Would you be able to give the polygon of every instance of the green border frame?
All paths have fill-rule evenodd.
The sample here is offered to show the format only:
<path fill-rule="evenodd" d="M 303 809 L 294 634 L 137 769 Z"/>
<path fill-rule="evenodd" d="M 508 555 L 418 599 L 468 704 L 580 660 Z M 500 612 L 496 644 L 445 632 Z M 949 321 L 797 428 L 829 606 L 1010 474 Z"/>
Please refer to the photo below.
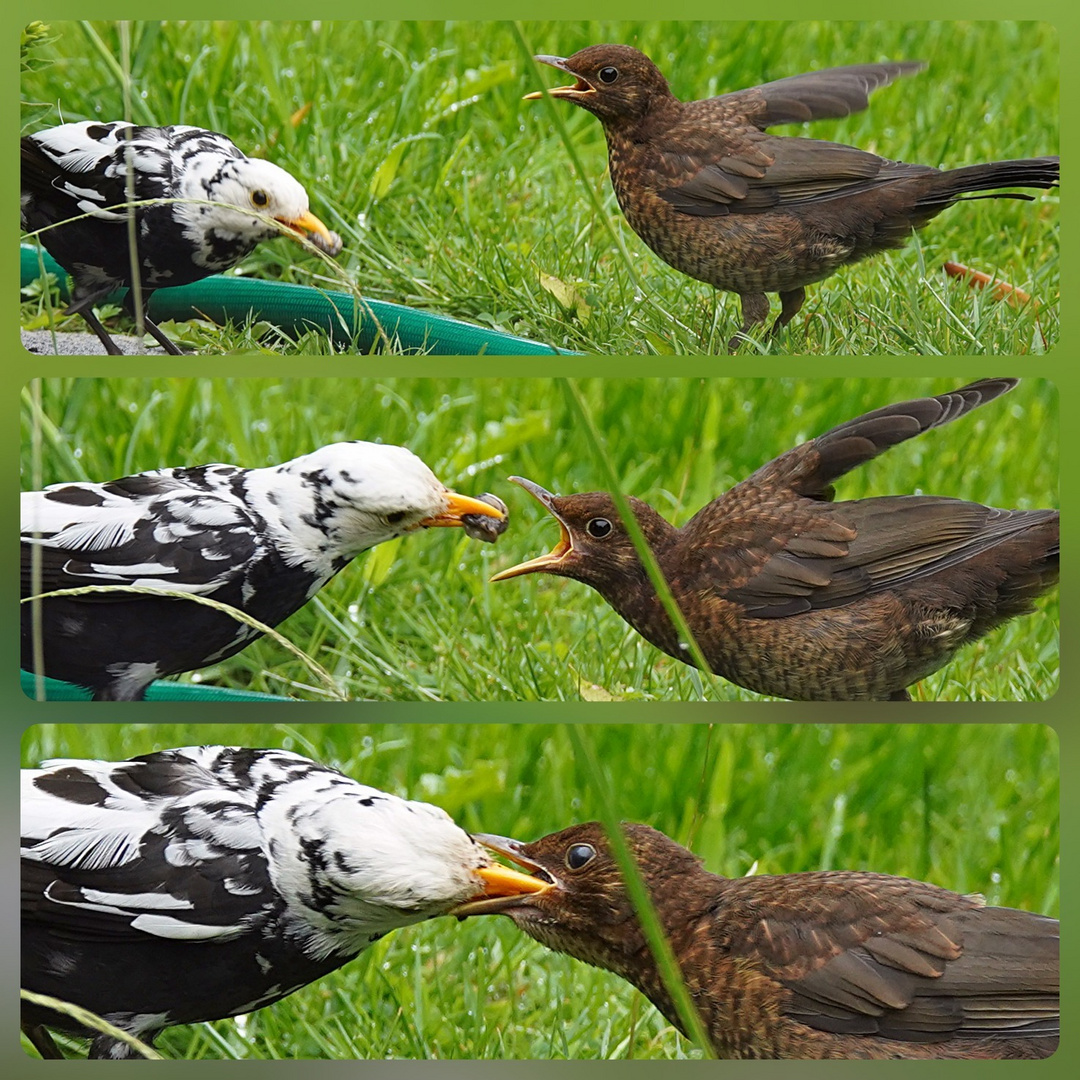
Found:
<path fill-rule="evenodd" d="M 835 706 L 733 703 L 723 710 L 691 704 L 518 704 L 491 706 L 480 719 L 520 722 L 652 721 L 829 722 L 843 721 Z M 914 0 L 902 10 L 905 20 L 1025 18 L 1050 20 L 1060 33 L 1062 154 L 1068 161 L 1080 127 L 1077 90 L 1080 74 L 1080 6 L 1060 0 L 1039 0 L 1023 12 L 1002 0 L 932 3 Z M 19 389 L 35 375 L 207 375 L 198 358 L 147 361 L 53 358 L 43 361 L 26 353 L 13 332 L 0 349 L 4 384 L 0 399 L 0 426 L 16 432 Z M 1080 690 L 1065 669 L 1058 694 L 1048 702 L 1022 708 L 1011 703 L 947 704 L 919 708 L 912 718 L 920 722 L 1035 722 L 1051 724 L 1060 736 L 1064 774 L 1080 767 Z M 1050 378 L 1059 386 L 1063 405 L 1061 435 L 1064 460 L 1080 460 L 1080 350 L 1070 304 L 1066 303 L 1059 344 L 1046 357 L 1002 360 L 1001 370 Z M 1 806 L 10 857 L 14 860 L 15 772 L 21 730 L 30 724 L 90 719 L 78 704 L 28 702 L 14 677 L 0 683 L 2 737 L 9 763 Z M 752 370 L 738 359 L 664 357 L 662 374 L 670 377 L 745 374 L 764 376 L 860 375 L 857 359 L 815 359 L 811 368 L 798 357 L 753 357 Z M 551 0 L 539 11 L 492 0 L 468 0 L 450 5 L 424 0 L 407 0 L 393 16 L 412 19 L 536 17 L 581 19 L 581 3 Z M 483 358 L 392 358 L 361 358 L 356 375 L 390 374 L 489 376 L 522 372 L 520 362 Z M 1080 944 L 1067 930 L 1063 960 L 1065 1020 L 1062 1048 L 1048 1063 L 980 1065 L 1002 1076 L 1035 1069 L 1047 1077 L 1065 1074 L 1079 1019 Z M 478 720 L 476 706 L 464 703 L 439 705 L 338 705 L 335 720 L 357 722 L 381 719 L 450 723 Z M 296 6 L 277 0 L 227 0 L 225 7 L 193 0 L 183 4 L 165 0 L 154 9 L 156 17 L 261 19 L 296 17 Z M 985 361 L 968 358 L 879 357 L 867 375 L 953 376 L 962 381 L 993 373 Z M 896 8 L 839 0 L 826 0 L 809 11 L 795 0 L 769 0 L 750 14 L 776 19 L 820 18 L 856 19 L 896 17 Z M 113 710 L 99 720 L 227 722 L 238 719 L 238 705 L 179 703 L 128 706 L 120 718 Z M 515 1077 L 598 1075 L 593 1063 L 514 1062 L 508 1065 L 442 1062 L 423 1066 L 424 1075 L 469 1076 L 499 1068 Z M 2 17 L 15 33 L 29 19 L 147 17 L 147 5 L 125 0 L 87 5 L 57 0 L 43 11 Z M 8 1076 L 58 1077 L 62 1064 L 28 1062 L 17 1042 L 15 979 L 9 976 L 0 1014 L 7 1037 L 1 1058 Z M 0 958 L 5 972 L 15 972 L 18 944 L 14 874 L 2 893 Z M 283 377 L 296 372 L 291 362 L 237 357 L 218 360 L 214 374 Z M 1068 922 L 1080 918 L 1077 890 L 1080 839 L 1065 829 L 1064 915 Z M 616 373 L 605 357 L 557 357 L 545 361 L 542 375 L 603 375 Z M 322 0 L 312 12 L 322 18 L 385 17 L 385 11 L 368 0 Z M 590 17 L 649 18 L 656 6 L 632 0 L 593 0 L 586 9 Z M 753 1069 L 755 1076 L 824 1076 L 836 1067 L 828 1063 L 726 1065 L 726 1069 Z M 664 14 L 669 19 L 716 20 L 734 12 L 703 0 L 677 0 Z M 616 371 L 621 377 L 661 374 L 656 357 L 621 358 Z M 335 1064 L 307 1062 L 277 1065 L 277 1075 L 327 1077 Z M 368 1077 L 415 1076 L 415 1063 L 373 1062 L 364 1065 Z M 348 374 L 349 366 L 341 359 L 307 358 L 308 375 Z M 292 721 L 327 721 L 332 704 L 295 705 Z M 17 173 L 13 158 L 0 172 L 4 203 L 14 206 Z M 1080 821 L 1080 791 L 1066 784 L 1062 799 L 1063 818 Z M 0 261 L 0 284 L 15 303 L 15 256 Z M 1080 478 L 1079 467 L 1063 471 L 1061 497 L 1068 508 Z M 198 1066 L 201 1076 L 234 1074 L 236 1066 L 222 1062 Z M 894 712 L 882 706 L 849 719 L 895 720 Z M 921 1065 L 938 1076 L 967 1067 L 962 1064 L 937 1062 Z M 172 1061 L 151 1066 L 171 1073 L 197 1067 Z M 1061 587 L 1077 601 L 1075 582 L 1067 568 Z M 18 94 L 8 95 L 0 107 L 14 117 Z M 1078 287 L 1066 268 L 1074 256 L 1066 250 L 1065 291 Z M 14 662 L 16 648 L 13 628 L 3 646 Z M 635 1071 L 659 1077 L 655 1064 L 641 1063 Z M 3 585 L 12 612 L 17 602 L 13 585 Z M 683 1065 L 685 1069 L 715 1069 L 702 1062 Z M 1066 546 L 1080 550 L 1066 527 Z M 14 439 L 5 453 L 18 454 Z M 1070 623 L 1063 628 L 1066 651 Z"/>

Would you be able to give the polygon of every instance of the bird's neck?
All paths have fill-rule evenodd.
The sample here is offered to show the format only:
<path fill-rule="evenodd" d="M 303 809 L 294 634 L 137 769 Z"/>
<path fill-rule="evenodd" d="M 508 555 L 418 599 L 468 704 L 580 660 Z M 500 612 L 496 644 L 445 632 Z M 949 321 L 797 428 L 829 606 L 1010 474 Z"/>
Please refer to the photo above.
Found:
<path fill-rule="evenodd" d="M 627 575 L 625 579 L 600 590 L 609 604 L 631 627 L 652 644 L 671 655 L 690 662 L 688 653 L 681 649 L 679 635 L 645 569 L 639 564 L 636 571 Z"/>
<path fill-rule="evenodd" d="M 363 544 L 351 544 L 341 528 L 326 491 L 315 488 L 299 475 L 282 466 L 250 470 L 245 480 L 245 491 L 251 507 L 262 517 L 275 546 L 289 566 L 300 565 L 327 581 L 363 549 Z"/>
<path fill-rule="evenodd" d="M 689 662 L 689 654 L 680 649 L 678 633 L 666 612 L 651 578 L 642 561 L 636 555 L 632 561 L 624 561 L 617 576 L 604 575 L 600 580 L 589 582 L 621 617 L 650 642 L 672 655 Z M 656 562 L 676 601 L 680 600 L 680 587 L 675 560 L 670 556 L 680 532 L 649 507 L 635 507 L 635 513 Z"/>
<path fill-rule="evenodd" d="M 640 180 L 640 168 L 643 154 L 647 154 L 658 134 L 675 124 L 681 104 L 678 99 L 670 96 L 653 98 L 644 114 L 606 119 L 603 125 L 608 149 L 609 165 L 613 187 L 624 213 L 633 213 L 632 201 L 629 212 L 624 202 L 627 198 L 621 178 L 624 171 L 632 174 L 627 181 Z"/>
<path fill-rule="evenodd" d="M 723 928 L 723 900 L 727 880 L 697 867 L 678 888 L 664 892 L 669 902 L 654 896 L 658 914 L 691 1001 L 716 1053 L 722 1057 L 744 1057 L 747 1053 L 739 1034 L 739 1010 L 768 1009 L 758 1000 L 763 993 L 771 993 L 764 980 L 750 977 L 747 972 L 737 970 L 725 944 Z M 632 973 L 625 976 L 650 1000 L 667 1019 L 687 1037 L 691 1035 L 652 951 L 645 943 Z M 733 992 L 737 986 L 743 999 Z"/>
<path fill-rule="evenodd" d="M 709 918 L 699 901 L 714 894 L 716 877 L 696 867 L 689 873 L 664 880 L 659 888 L 650 887 L 650 895 L 663 932 L 682 973 L 684 982 L 693 995 L 696 985 L 692 972 L 704 961 L 712 958 L 712 935 L 700 931 Z M 674 1001 L 674 997 L 663 976 L 660 965 L 636 915 L 632 932 L 611 952 L 605 965 L 635 986 L 680 1030 L 687 1034 Z"/>

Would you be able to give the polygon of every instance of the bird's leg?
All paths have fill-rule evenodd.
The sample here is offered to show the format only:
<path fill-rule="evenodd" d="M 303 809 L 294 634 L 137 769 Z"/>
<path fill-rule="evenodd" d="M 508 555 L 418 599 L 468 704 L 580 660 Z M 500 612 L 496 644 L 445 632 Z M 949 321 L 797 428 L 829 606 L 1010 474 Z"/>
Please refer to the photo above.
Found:
<path fill-rule="evenodd" d="M 97 335 L 108 355 L 123 355 L 122 351 L 116 344 L 107 331 L 88 305 L 81 313 L 86 325 Z"/>
<path fill-rule="evenodd" d="M 901 690 L 896 690 L 890 693 L 888 700 L 904 701 L 908 701 L 912 700 L 909 692 L 905 689 L 899 689 Z"/>
<path fill-rule="evenodd" d="M 21 1030 L 43 1059 L 64 1059 L 64 1055 L 57 1046 L 50 1033 L 44 1025 L 36 1025 L 24 1023 Z"/>
<path fill-rule="evenodd" d="M 792 290 L 778 292 L 781 303 L 781 311 L 771 328 L 770 334 L 775 335 L 792 320 L 801 308 L 805 300 L 805 290 L 802 286 Z"/>
<path fill-rule="evenodd" d="M 144 314 L 143 319 L 143 324 L 146 331 L 161 345 L 165 352 L 175 355 L 184 355 L 183 350 L 170 340 L 158 326 Z"/>
<path fill-rule="evenodd" d="M 142 321 L 145 331 L 151 335 L 166 352 L 172 355 L 183 355 L 183 351 L 164 334 L 160 329 L 149 317 L 144 307 L 149 301 L 151 291 L 146 291 L 143 295 L 144 309 L 142 315 Z M 138 322 L 134 309 L 133 290 L 129 290 L 124 300 L 124 305 L 132 316 Z"/>
<path fill-rule="evenodd" d="M 735 352 L 746 336 L 749 330 L 765 321 L 769 311 L 769 303 L 765 293 L 739 293 L 743 323 L 739 332 L 728 343 L 729 352 Z"/>

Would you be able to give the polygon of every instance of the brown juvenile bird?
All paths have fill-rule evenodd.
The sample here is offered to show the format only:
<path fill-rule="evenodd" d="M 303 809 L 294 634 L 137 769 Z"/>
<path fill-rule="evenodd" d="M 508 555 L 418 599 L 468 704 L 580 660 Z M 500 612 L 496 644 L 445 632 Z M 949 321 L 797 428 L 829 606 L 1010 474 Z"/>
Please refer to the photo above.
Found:
<path fill-rule="evenodd" d="M 634 516 L 712 672 L 758 693 L 803 700 L 908 699 L 907 687 L 942 667 L 959 649 L 1017 615 L 1032 611 L 1032 601 L 1058 581 L 1060 512 L 1053 510 L 1001 510 L 941 496 L 888 496 L 833 503 L 833 481 L 892 446 L 955 419 L 1015 387 L 1016 379 L 985 379 L 946 394 L 904 402 L 867 413 L 781 455 L 699 511 L 684 527 L 675 528 L 643 501 L 628 498 Z M 569 577 L 595 588 L 630 625 L 659 649 L 690 664 L 693 658 L 661 604 L 612 497 L 607 492 L 556 496 L 526 478 L 510 477 L 538 500 L 560 524 L 561 540 L 551 552 L 495 574 L 494 581 L 536 572 Z"/>
<path fill-rule="evenodd" d="M 697 856 L 647 825 L 626 824 L 623 832 L 715 1053 L 724 1058 L 1044 1058 L 1055 1052 L 1060 1030 L 1058 920 L 1019 910 L 985 907 L 982 898 L 899 877 L 863 872 L 815 872 L 727 879 L 705 871 Z M 620 975 L 646 995 L 672 1024 L 686 1033 L 642 930 L 601 824 L 577 825 L 528 844 L 495 836 L 477 835 L 480 842 L 552 884 L 550 888 L 527 895 L 473 900 L 451 911 L 459 917 L 502 912 L 543 945 Z"/>
<path fill-rule="evenodd" d="M 534 58 L 574 77 L 575 84 L 547 91 L 592 112 L 604 124 L 613 189 L 631 227 L 659 257 L 685 274 L 741 297 L 744 334 L 766 319 L 770 307 L 765 293 L 778 291 L 782 306 L 772 332 L 786 325 L 803 306 L 806 285 L 825 279 L 842 266 L 905 243 L 912 233 L 968 193 L 1011 187 L 1052 188 L 1059 180 L 1059 157 L 985 163 L 942 172 L 932 167 L 895 162 L 855 148 L 819 140 L 766 134 L 775 125 L 843 117 L 867 107 L 869 92 L 925 67 L 923 62 L 894 62 L 825 69 L 704 100 L 681 103 L 671 92 L 663 75 L 646 55 L 628 46 L 604 44 L 585 48 L 567 59 L 542 55 Z M 1028 195 L 994 193 L 975 197 L 1031 199 Z M 728 344 L 733 351 L 741 341 L 738 334 Z"/>

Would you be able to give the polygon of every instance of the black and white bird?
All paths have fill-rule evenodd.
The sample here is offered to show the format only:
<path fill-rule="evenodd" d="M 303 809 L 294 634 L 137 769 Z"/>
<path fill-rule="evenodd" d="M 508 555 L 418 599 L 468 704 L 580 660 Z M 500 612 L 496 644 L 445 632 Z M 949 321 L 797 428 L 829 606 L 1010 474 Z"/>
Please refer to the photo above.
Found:
<path fill-rule="evenodd" d="M 480 500 L 448 490 L 419 458 L 404 447 L 357 441 L 332 444 L 277 466 L 252 469 L 223 464 L 155 470 L 102 483 L 68 483 L 21 494 L 22 597 L 85 586 L 120 585 L 173 591 L 226 603 L 273 627 L 297 610 L 362 551 L 422 527 L 460 526 L 472 537 L 492 542 L 506 526 L 506 507 L 492 495 Z M 116 591 L 33 601 L 22 605 L 22 668 L 89 688 L 97 700 L 139 700 L 152 680 L 215 663 L 242 650 L 260 631 L 208 606 L 187 600 Z M 40 639 L 36 637 L 34 608 L 40 605 Z"/>
<path fill-rule="evenodd" d="M 128 230 L 129 213 L 134 213 L 143 304 L 156 288 L 184 285 L 228 269 L 251 252 L 259 242 L 285 232 L 297 237 L 306 236 L 325 253 L 337 255 L 342 240 L 310 212 L 307 191 L 287 171 L 265 160 L 248 158 L 227 136 L 193 126 L 143 127 L 124 121 L 62 124 L 21 139 L 21 223 L 75 279 L 68 314 L 80 313 L 111 355 L 121 352 L 91 309 L 108 294 L 133 282 Z M 168 353 L 181 352 L 144 313 L 144 326 Z M 154 203 L 129 208 L 129 200 Z M 130 170 L 132 195 L 127 194 Z"/>
<path fill-rule="evenodd" d="M 438 916 L 470 898 L 539 891 L 547 887 L 536 879 L 498 865 L 442 809 L 366 787 L 340 772 L 286 750 L 204 746 L 166 750 L 122 761 L 55 760 L 21 774 L 21 903 L 22 987 L 79 1005 L 147 1043 L 169 1026 L 240 1015 L 272 1003 L 345 964 L 389 931 Z M 57 1055 L 44 1025 L 87 1035 L 69 1017 L 24 1003 L 23 1028 L 42 1054 Z M 91 1058 L 137 1057 L 125 1042 L 100 1034 L 91 1043 Z"/>

